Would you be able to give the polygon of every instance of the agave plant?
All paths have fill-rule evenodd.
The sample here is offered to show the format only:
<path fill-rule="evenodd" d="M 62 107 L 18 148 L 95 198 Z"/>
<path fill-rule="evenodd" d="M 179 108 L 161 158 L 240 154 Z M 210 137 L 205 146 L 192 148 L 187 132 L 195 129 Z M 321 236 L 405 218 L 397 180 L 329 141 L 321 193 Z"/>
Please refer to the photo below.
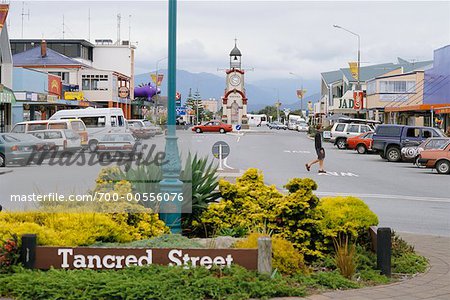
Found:
<path fill-rule="evenodd" d="M 211 202 L 215 202 L 220 197 L 220 193 L 217 189 L 218 185 L 218 181 L 217 168 L 212 161 L 210 161 L 206 158 L 199 158 L 196 153 L 193 157 L 189 152 L 186 162 L 185 167 L 181 174 L 181 179 L 184 183 L 183 190 L 185 197 L 188 195 L 192 200 L 192 211 L 190 214 L 186 213 L 182 215 L 182 227 L 185 234 L 191 235 L 195 234 L 194 229 L 192 226 L 192 221 L 199 220 L 201 215 Z"/>
<path fill-rule="evenodd" d="M 162 171 L 160 167 L 154 164 L 145 165 L 141 164 L 133 168 L 128 169 L 130 170 L 124 171 L 120 170 L 120 174 L 116 175 L 117 176 L 116 180 L 120 180 L 124 179 L 128 181 L 132 184 L 133 188 L 133 192 L 138 194 L 159 193 L 160 189 L 160 184 L 159 184 L 162 179 Z M 139 201 L 142 205 L 148 208 L 151 208 L 155 211 L 157 211 L 158 207 L 156 207 L 154 201 Z"/>

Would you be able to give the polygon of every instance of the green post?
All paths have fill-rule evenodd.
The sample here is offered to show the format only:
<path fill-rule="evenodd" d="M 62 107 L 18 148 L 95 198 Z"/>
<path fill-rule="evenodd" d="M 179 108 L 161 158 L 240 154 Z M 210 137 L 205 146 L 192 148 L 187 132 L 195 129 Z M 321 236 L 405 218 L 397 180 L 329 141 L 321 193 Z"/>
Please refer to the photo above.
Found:
<path fill-rule="evenodd" d="M 160 184 L 162 193 L 182 193 L 183 189 L 183 184 L 180 180 L 181 166 L 181 162 L 178 147 L 175 127 L 176 123 L 176 108 L 175 103 L 176 99 L 176 30 L 177 4 L 177 0 L 169 0 L 169 28 L 168 51 L 168 105 L 167 109 L 168 113 L 168 121 L 167 119 L 168 129 L 166 135 L 166 142 L 165 149 L 167 164 L 162 165 L 163 179 Z M 181 233 L 181 203 L 177 201 L 171 202 L 162 202 L 160 209 L 161 210 L 160 217 L 170 228 L 172 233 Z"/>

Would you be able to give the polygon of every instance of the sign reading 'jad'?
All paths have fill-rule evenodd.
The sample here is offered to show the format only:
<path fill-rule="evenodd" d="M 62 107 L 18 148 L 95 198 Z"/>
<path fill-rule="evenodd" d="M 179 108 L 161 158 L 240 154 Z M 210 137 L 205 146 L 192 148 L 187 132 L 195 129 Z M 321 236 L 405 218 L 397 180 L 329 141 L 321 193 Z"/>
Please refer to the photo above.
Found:
<path fill-rule="evenodd" d="M 36 247 L 36 254 L 34 268 L 46 270 L 51 268 L 62 269 L 120 269 L 132 266 L 142 266 L 154 264 L 172 266 L 196 267 L 201 266 L 208 269 L 214 266 L 223 267 L 229 267 L 235 264 L 251 270 L 256 270 L 258 254 L 257 249 L 158 249 L 136 248 L 102 248 L 80 247 L 75 248 L 51 247 Z"/>

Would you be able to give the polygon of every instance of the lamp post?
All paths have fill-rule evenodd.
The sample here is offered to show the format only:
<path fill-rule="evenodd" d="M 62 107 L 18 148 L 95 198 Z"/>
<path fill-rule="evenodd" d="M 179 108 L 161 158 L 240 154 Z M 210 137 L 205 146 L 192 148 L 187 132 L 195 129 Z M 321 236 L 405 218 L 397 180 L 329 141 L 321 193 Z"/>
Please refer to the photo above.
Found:
<path fill-rule="evenodd" d="M 358 52 L 357 57 L 358 55 L 357 62 L 358 75 L 357 78 L 357 90 L 361 90 L 360 81 L 360 35 L 345 28 L 338 25 L 333 25 L 333 27 L 344 30 L 345 31 L 357 37 L 358 41 Z"/>
<path fill-rule="evenodd" d="M 163 179 L 160 183 L 161 192 L 173 195 L 173 193 L 181 194 L 183 190 L 183 184 L 180 180 L 181 166 L 180 156 L 179 154 L 175 127 L 176 123 L 176 108 L 175 104 L 176 98 L 176 27 L 177 5 L 177 0 L 169 0 L 169 17 L 168 62 L 168 105 L 167 109 L 168 113 L 167 123 L 168 127 L 166 137 L 165 151 L 167 163 L 162 166 Z M 166 224 L 170 228 L 172 233 L 181 233 L 181 203 L 178 201 L 167 202 L 163 201 L 160 207 L 160 217 Z"/>
<path fill-rule="evenodd" d="M 302 118 L 303 116 L 303 99 L 304 93 L 303 84 L 303 80 L 302 76 L 296 74 L 292 72 L 290 72 L 288 73 L 300 79 L 301 83 L 301 90 L 300 99 L 301 103 L 300 108 Z"/>

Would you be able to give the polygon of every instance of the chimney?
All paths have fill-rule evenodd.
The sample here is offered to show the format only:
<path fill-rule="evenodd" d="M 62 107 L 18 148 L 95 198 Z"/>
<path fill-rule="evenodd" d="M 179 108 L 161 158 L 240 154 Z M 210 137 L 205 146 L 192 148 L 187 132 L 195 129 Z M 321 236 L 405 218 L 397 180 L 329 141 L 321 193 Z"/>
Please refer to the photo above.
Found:
<path fill-rule="evenodd" d="M 41 57 L 43 58 L 47 56 L 47 45 L 45 40 L 42 40 L 41 45 Z"/>

